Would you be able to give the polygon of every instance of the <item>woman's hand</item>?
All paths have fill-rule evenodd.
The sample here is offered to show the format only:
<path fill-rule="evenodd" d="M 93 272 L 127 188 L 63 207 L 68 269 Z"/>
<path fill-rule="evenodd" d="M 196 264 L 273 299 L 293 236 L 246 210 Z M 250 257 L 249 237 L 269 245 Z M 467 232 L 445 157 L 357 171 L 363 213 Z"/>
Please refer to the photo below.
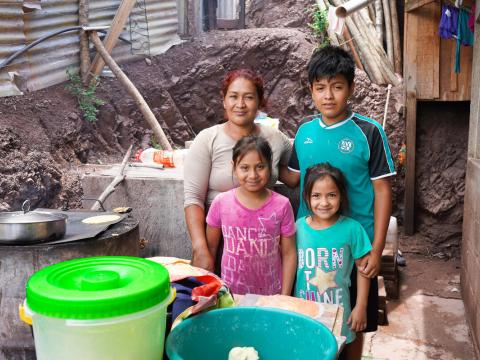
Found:
<path fill-rule="evenodd" d="M 363 331 L 366 327 L 367 323 L 366 306 L 364 305 L 357 304 L 352 311 L 347 321 L 347 323 L 350 327 L 352 331 L 357 332 Z"/>
<path fill-rule="evenodd" d="M 192 266 L 194 266 L 202 268 L 211 272 L 214 272 L 215 262 L 215 260 L 206 246 L 201 248 L 193 249 L 192 254 Z"/>

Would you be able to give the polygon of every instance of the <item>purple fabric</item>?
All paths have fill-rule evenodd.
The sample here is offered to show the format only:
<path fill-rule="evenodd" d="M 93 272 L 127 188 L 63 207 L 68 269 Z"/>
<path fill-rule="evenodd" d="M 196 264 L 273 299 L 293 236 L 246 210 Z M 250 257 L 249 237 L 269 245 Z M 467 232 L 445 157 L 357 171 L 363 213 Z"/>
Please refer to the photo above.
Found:
<path fill-rule="evenodd" d="M 439 36 L 444 39 L 450 39 L 457 35 L 458 18 L 459 14 L 459 9 L 453 6 L 448 5 L 444 4 L 442 7 L 442 13 L 440 22 L 439 27 Z M 447 15 L 448 11 L 450 12 L 450 16 Z"/>
<path fill-rule="evenodd" d="M 470 16 L 468 22 L 468 26 L 472 33 L 474 32 L 475 22 L 475 18 L 476 8 L 475 3 L 472 7 Z"/>

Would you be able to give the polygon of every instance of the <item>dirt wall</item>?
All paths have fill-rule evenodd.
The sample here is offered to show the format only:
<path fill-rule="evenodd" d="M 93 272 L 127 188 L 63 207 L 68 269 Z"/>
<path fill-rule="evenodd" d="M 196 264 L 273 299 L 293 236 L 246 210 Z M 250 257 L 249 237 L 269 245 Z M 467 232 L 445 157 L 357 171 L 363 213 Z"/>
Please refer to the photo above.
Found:
<path fill-rule="evenodd" d="M 467 159 L 467 145 L 469 121 L 469 102 L 419 102 L 417 113 L 417 142 L 416 165 L 416 228 L 426 239 L 435 252 L 443 251 L 451 256 L 457 254 L 462 235 L 463 206 L 464 202 L 466 165 Z"/>
<path fill-rule="evenodd" d="M 305 70 L 306 64 L 316 45 L 306 32 L 293 29 L 249 29 L 241 31 L 215 32 L 206 33 L 190 41 L 175 47 L 148 63 L 143 60 L 123 65 L 124 71 L 143 94 L 168 136 L 176 146 L 182 147 L 185 141 L 193 139 L 200 130 L 223 121 L 223 110 L 220 92 L 221 79 L 228 70 L 243 67 L 254 68 L 264 76 L 267 99 L 267 111 L 271 116 L 281 118 L 281 129 L 292 138 L 302 117 L 315 113 L 310 99 Z M 2 190 L 4 208 L 16 209 L 25 197 L 33 197 L 37 206 L 60 206 L 67 198 L 74 207 L 82 194 L 75 168 L 78 163 L 119 161 L 130 144 L 138 148 L 149 147 L 152 142 L 152 133 L 134 103 L 115 79 L 103 78 L 96 94 L 107 102 L 100 110 L 99 121 L 92 123 L 83 120 L 71 95 L 60 85 L 21 97 L 0 99 L 0 126 L 5 129 L 0 135 L 0 144 L 6 144 L 3 148 L 7 156 L 0 158 L 0 173 L 5 175 Z M 385 87 L 372 85 L 364 73 L 358 71 L 355 95 L 352 99 L 352 108 L 381 122 L 387 93 Z M 395 156 L 403 135 L 402 122 L 395 109 L 398 99 L 392 96 L 386 130 L 387 129 Z M 26 167 L 8 168 L 12 156 L 24 162 Z M 24 179 L 34 179 L 27 187 Z M 35 150 L 42 155 L 34 155 Z"/>

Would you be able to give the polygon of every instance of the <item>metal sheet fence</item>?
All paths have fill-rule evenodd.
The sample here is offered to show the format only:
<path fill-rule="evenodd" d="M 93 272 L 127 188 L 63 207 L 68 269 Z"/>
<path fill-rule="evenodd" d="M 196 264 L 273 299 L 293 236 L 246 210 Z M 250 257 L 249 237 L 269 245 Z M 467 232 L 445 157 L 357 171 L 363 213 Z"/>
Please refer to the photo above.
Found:
<path fill-rule="evenodd" d="M 69 31 L 53 37 L 35 46 L 0 70 L 0 97 L 21 94 L 20 90 L 35 91 L 65 81 L 67 68 L 79 68 L 79 31 Z M 17 51 L 41 37 L 54 31 L 78 25 L 78 0 L 42 0 L 36 8 L 32 8 L 20 0 L 8 0 L 0 3 L 0 63 Z M 120 62 L 143 56 L 157 55 L 165 51 L 172 45 L 180 42 L 178 32 L 177 0 L 138 0 L 121 35 L 127 42 L 119 40 L 112 54 L 115 59 Z M 122 0 L 96 0 L 89 3 L 89 26 L 110 25 Z"/>

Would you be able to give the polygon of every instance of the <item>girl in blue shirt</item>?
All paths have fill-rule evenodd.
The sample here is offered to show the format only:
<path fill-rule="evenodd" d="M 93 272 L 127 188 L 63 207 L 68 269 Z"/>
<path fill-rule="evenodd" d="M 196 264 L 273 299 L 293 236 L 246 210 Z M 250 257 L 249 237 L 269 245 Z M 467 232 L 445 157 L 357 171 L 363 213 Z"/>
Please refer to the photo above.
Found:
<path fill-rule="evenodd" d="M 347 337 L 347 345 L 355 340 L 355 333 L 365 329 L 367 321 L 367 303 L 370 280 L 359 273 L 356 280 L 358 288 L 356 306 L 351 310 L 349 293 L 350 275 L 354 265 L 360 266 L 360 259 L 369 253 L 371 249 L 369 237 L 361 225 L 356 221 L 343 215 L 348 211 L 348 201 L 344 176 L 340 170 L 327 163 L 323 163 L 307 168 L 302 195 L 310 214 L 297 220 L 297 238 L 298 266 L 296 278 L 295 296 L 309 300 L 340 305 L 344 308 L 342 335 Z"/>

